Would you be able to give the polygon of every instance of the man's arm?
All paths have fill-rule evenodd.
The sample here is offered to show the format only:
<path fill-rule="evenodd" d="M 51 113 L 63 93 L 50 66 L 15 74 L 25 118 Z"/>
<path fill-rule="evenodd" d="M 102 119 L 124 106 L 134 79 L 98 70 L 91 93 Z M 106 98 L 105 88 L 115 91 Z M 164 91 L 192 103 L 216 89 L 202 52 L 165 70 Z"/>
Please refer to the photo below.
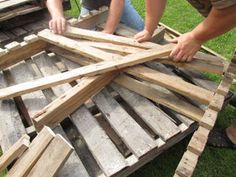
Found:
<path fill-rule="evenodd" d="M 109 13 L 105 27 L 103 31 L 103 32 L 107 33 L 112 34 L 115 32 L 117 26 L 120 21 L 121 16 L 123 11 L 124 5 L 124 0 L 112 0 L 110 6 Z"/>
<path fill-rule="evenodd" d="M 52 18 L 49 22 L 49 28 L 55 33 L 62 34 L 66 29 L 66 21 L 64 17 L 63 12 L 62 0 L 47 0 L 46 4 L 49 11 L 51 15 L 51 19 Z"/>
<path fill-rule="evenodd" d="M 140 42 L 148 40 L 152 38 L 153 33 L 157 27 L 158 24 L 163 14 L 165 8 L 166 2 L 166 0 L 146 0 L 146 8 L 145 23 L 145 27 L 143 31 L 135 35 L 135 39 Z"/>
<path fill-rule="evenodd" d="M 217 9 L 213 7 L 207 18 L 202 22 L 195 28 L 190 32 L 184 34 L 175 40 L 174 42 L 177 42 L 177 46 L 175 47 L 170 55 L 174 60 L 175 61 L 191 61 L 196 52 L 198 51 L 203 43 L 220 35 L 223 34 L 228 31 L 235 27 L 236 27 L 236 5 L 235 5 L 222 9 Z"/>

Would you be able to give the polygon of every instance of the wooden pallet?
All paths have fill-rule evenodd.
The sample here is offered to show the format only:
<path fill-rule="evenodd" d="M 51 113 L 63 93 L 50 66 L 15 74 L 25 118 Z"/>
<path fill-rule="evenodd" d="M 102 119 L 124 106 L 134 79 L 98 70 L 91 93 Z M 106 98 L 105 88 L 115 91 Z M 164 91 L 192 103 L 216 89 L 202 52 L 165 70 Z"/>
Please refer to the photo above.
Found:
<path fill-rule="evenodd" d="M 59 172 L 58 176 L 126 176 L 148 162 L 195 130 L 198 124 L 194 121 L 201 121 L 207 106 L 213 98 L 217 87 L 214 83 L 195 76 L 182 68 L 184 74 L 191 82 L 186 81 L 184 75 L 176 75 L 176 68 L 166 66 L 156 61 L 152 62 L 147 62 L 143 65 L 124 70 L 126 74 L 122 74 L 114 79 L 116 74 L 112 73 L 80 79 L 75 78 L 69 81 L 64 81 L 59 84 L 43 86 L 37 91 L 30 93 L 22 95 L 22 92 L 16 95 L 3 92 L 6 88 L 23 82 L 36 80 L 58 74 L 73 73 L 73 71 L 81 66 L 91 64 L 114 57 L 120 57 L 134 53 L 147 51 L 154 47 L 158 48 L 162 46 L 152 43 L 139 44 L 130 39 L 103 35 L 95 32 L 83 31 L 71 28 L 66 35 L 72 35 L 79 32 L 84 39 L 93 36 L 93 40 L 108 40 L 102 43 L 85 41 L 78 41 L 56 35 L 46 31 L 38 36 L 28 36 L 23 43 L 12 43 L 0 50 L 0 66 L 2 70 L 0 74 L 1 93 L 8 94 L 0 105 L 0 113 L 5 119 L 0 119 L 1 145 L 4 152 L 18 140 L 22 134 L 27 133 L 32 136 L 36 133 L 34 128 L 39 129 L 45 124 L 54 127 L 54 131 L 61 134 L 69 140 L 74 147 L 76 152 L 72 153 L 65 165 Z M 74 24 L 87 29 L 97 27 L 102 28 L 107 11 L 103 10 L 99 12 L 95 11 L 89 16 L 79 20 L 70 20 Z M 186 66 L 201 70 L 200 65 L 204 63 L 215 67 L 214 73 L 222 74 L 224 70 L 224 63 L 219 58 L 199 53 L 195 62 Z M 134 31 L 121 25 L 117 31 L 119 35 L 126 36 L 133 35 Z M 174 82 L 181 83 L 182 86 L 173 86 Z M 112 79 L 113 81 L 110 85 L 106 86 Z M 125 42 L 125 47 L 120 44 Z M 115 44 L 106 43 L 111 41 Z M 92 97 L 91 93 L 96 94 Z M 191 90 L 195 89 L 196 93 Z M 159 61 L 167 61 L 163 59 Z"/>

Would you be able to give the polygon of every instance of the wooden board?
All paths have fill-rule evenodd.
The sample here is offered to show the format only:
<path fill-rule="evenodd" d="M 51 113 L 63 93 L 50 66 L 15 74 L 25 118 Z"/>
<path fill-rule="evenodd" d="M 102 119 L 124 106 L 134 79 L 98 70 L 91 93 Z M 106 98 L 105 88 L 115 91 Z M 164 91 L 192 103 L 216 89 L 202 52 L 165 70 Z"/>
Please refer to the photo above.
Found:
<path fill-rule="evenodd" d="M 0 172 L 1 172 L 9 165 L 15 160 L 22 155 L 24 151 L 28 148 L 30 143 L 29 138 L 31 138 L 27 135 L 25 135 L 19 139 L 11 148 L 0 157 Z"/>
<path fill-rule="evenodd" d="M 73 148 L 62 136 L 58 135 L 56 135 L 54 139 L 50 142 L 48 146 L 36 163 L 27 176 L 30 177 L 43 177 L 41 176 L 47 177 L 51 177 L 55 176 L 66 161 L 73 150 Z M 45 164 L 46 162 L 46 166 Z M 43 175 L 42 173 L 43 171 Z"/>
<path fill-rule="evenodd" d="M 30 145 L 28 150 L 23 154 L 25 155 L 21 157 L 11 169 L 8 173 L 7 176 L 11 176 L 11 177 L 15 176 L 16 177 L 20 177 L 27 176 L 30 170 L 35 164 L 52 139 L 53 139 L 55 135 L 50 129 L 46 127 L 46 128 L 43 129 L 33 141 Z"/>
<path fill-rule="evenodd" d="M 5 101 L 0 101 L 0 115 L 5 118 L 1 118 L 0 121 L 0 142 L 3 152 L 6 152 L 13 144 L 17 142 L 17 141 L 22 135 L 26 133 L 25 126 L 24 128 L 23 123 L 15 104 L 13 100 L 3 100 Z M 0 88 L 6 87 L 7 85 L 6 80 L 5 80 L 2 72 L 0 72 Z"/>
<path fill-rule="evenodd" d="M 6 8 L 18 5 L 20 5 L 20 4 L 32 1 L 33 0 L 10 0 L 6 1 L 0 2 L 0 11 Z"/>

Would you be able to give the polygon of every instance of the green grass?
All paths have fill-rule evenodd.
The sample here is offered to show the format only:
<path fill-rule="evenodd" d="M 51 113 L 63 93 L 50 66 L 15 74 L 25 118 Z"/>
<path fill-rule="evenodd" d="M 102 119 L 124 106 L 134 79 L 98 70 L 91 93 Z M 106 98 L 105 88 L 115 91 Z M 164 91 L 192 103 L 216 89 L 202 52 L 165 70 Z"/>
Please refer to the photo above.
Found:
<path fill-rule="evenodd" d="M 194 174 L 194 177 L 235 177 L 236 171 L 236 151 L 234 150 L 214 148 L 210 147 L 206 147 L 204 152 L 200 159 Z M 168 177 L 173 176 L 175 170 L 185 150 L 191 136 L 177 144 L 131 175 L 129 177 Z M 174 0 L 169 0 L 167 6 L 166 10 L 163 17 L 161 21 L 165 24 L 178 31 L 182 33 L 190 31 L 198 24 L 203 20 L 203 17 L 193 8 L 186 1 Z M 236 46 L 236 29 L 235 29 L 217 38 L 206 43 L 205 45 L 210 48 L 229 59 L 230 59 L 234 50 Z M 225 127 L 229 126 L 232 122 L 236 121 L 236 108 L 229 106 L 227 106 L 224 111 L 220 113 L 216 125 L 218 127 Z M 140 15 L 144 17 L 145 11 L 145 1 L 136 0 L 132 0 L 132 2 L 135 7 L 140 14 Z M 206 74 L 206 76 L 215 81 L 219 83 L 220 77 L 213 75 Z M 78 12 L 73 11 L 73 16 L 78 16 Z M 234 85 L 233 88 L 236 88 Z"/>

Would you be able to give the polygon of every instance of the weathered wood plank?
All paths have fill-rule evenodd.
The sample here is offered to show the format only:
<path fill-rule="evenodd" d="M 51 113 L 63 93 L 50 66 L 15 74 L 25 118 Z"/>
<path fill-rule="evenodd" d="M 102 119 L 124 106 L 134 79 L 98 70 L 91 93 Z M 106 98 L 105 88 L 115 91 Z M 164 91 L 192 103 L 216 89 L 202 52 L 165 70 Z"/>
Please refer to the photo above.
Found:
<path fill-rule="evenodd" d="M 1 3 L 0 11 L 6 8 L 18 5 L 28 2 L 33 1 L 31 0 L 11 0 L 2 2 Z"/>
<path fill-rule="evenodd" d="M 18 139 L 24 134 L 26 134 L 26 131 L 18 111 L 17 110 L 16 106 L 13 100 L 3 100 L 5 101 L 0 101 L 0 114 L 2 117 L 0 120 L 0 142 L 3 152 L 6 152 L 13 144 L 17 142 Z M 3 88 L 7 86 L 7 84 L 5 80 L 2 72 L 0 72 L 0 88 Z"/>
<path fill-rule="evenodd" d="M 131 78 L 124 75 L 121 76 L 116 78 L 114 81 L 118 84 L 143 96 L 160 104 L 162 104 L 167 107 L 172 109 L 177 112 L 187 116 L 188 117 L 196 121 L 200 121 L 203 115 L 203 111 L 192 105 L 186 102 L 185 102 L 172 94 L 167 90 L 165 90 L 161 89 L 157 90 L 157 85 L 155 88 L 151 87 L 145 83 L 136 80 Z M 187 107 L 188 109 L 185 108 Z"/>
<path fill-rule="evenodd" d="M 207 109 L 204 114 L 200 122 L 200 125 L 203 127 L 208 128 L 206 129 L 210 130 L 214 127 L 218 114 L 219 113 L 211 109 Z"/>
<path fill-rule="evenodd" d="M 33 119 L 37 129 L 41 129 L 43 125 L 47 125 L 53 127 L 54 127 L 68 115 L 71 113 L 93 95 L 97 93 L 116 76 L 116 73 L 108 73 L 105 75 L 86 78 L 81 79 L 81 80 L 80 84 L 75 86 L 63 95 L 58 98 L 47 106 L 42 109 Z M 96 87 L 93 86 L 96 85 Z"/>
<path fill-rule="evenodd" d="M 27 176 L 30 177 L 43 177 L 41 176 L 48 177 L 55 177 L 59 170 L 64 164 L 73 150 L 73 147 L 60 135 L 56 135 L 54 139 L 50 142 L 48 146 L 36 163 Z M 43 175 L 42 173 L 43 171 Z"/>
<path fill-rule="evenodd" d="M 29 147 L 30 141 L 29 142 L 30 137 L 28 135 L 24 135 L 7 151 L 0 157 L 0 172 L 4 170 L 9 165 L 17 158 L 21 156 L 25 150 Z"/>
<path fill-rule="evenodd" d="M 119 94 L 134 110 L 144 121 L 152 130 L 166 141 L 167 140 L 175 135 L 180 132 L 179 128 L 169 119 L 167 114 L 166 114 L 147 99 L 137 94 L 119 86 L 115 84 L 112 84 L 112 88 L 119 93 Z"/>
<path fill-rule="evenodd" d="M 145 80 L 162 86 L 181 94 L 194 99 L 205 104 L 209 104 L 212 98 L 214 93 L 205 89 L 199 87 L 189 83 L 175 76 L 171 76 L 158 71 L 143 67 L 144 66 L 135 66 L 137 67 L 133 67 L 130 69 L 126 69 L 126 72 L 137 77 L 139 77 Z"/>
<path fill-rule="evenodd" d="M 71 118 L 78 129 L 78 130 L 83 137 L 91 152 L 101 168 L 107 176 L 111 176 L 115 174 L 126 167 L 128 165 L 127 164 L 124 158 L 120 153 L 116 147 L 112 142 L 103 129 L 101 128 L 96 120 L 91 114 L 85 107 L 80 107 L 76 112 L 71 115 Z"/>
<path fill-rule="evenodd" d="M 96 95 L 92 98 L 95 103 L 106 118 L 107 120 L 116 132 L 135 155 L 139 158 L 145 154 L 149 151 L 156 147 L 156 143 L 133 119 L 111 96 L 108 92 L 108 91 L 104 89 L 104 90 Z M 119 117 L 119 119 L 116 118 Z"/>
<path fill-rule="evenodd" d="M 59 177 L 66 177 L 64 176 L 73 177 L 79 177 L 77 176 L 86 177 L 90 177 L 88 173 L 83 164 L 78 155 L 75 151 L 73 151 L 64 165 L 59 171 L 57 175 Z M 58 134 L 62 135 L 69 143 L 69 141 L 64 131 L 61 127 L 62 126 L 58 126 L 52 130 L 57 134 Z"/>
<path fill-rule="evenodd" d="M 4 55 L 0 56 L 0 70 L 4 69 L 12 65 L 17 63 L 18 62 L 28 58 L 37 53 L 45 49 L 48 45 L 47 43 L 41 40 L 36 40 L 38 41 L 35 41 L 26 45 L 22 46 L 19 48 L 14 50 L 14 52 L 9 52 Z"/>
<path fill-rule="evenodd" d="M 197 155 L 189 151 L 186 151 L 183 156 L 176 170 L 176 174 L 177 174 L 182 177 L 191 177 L 196 166 L 197 165 L 198 157 Z"/>
<path fill-rule="evenodd" d="M 33 167 L 44 151 L 47 147 L 48 145 L 54 137 L 55 135 L 52 131 L 52 130 L 47 127 L 45 127 L 37 136 L 32 142 L 29 147 L 29 148 L 20 159 L 18 159 L 14 166 L 11 169 L 8 173 L 7 176 L 10 177 L 23 177 L 27 176 L 32 167 Z"/>
<path fill-rule="evenodd" d="M 154 43 L 148 42 L 139 43 L 133 39 L 119 36 L 117 36 L 109 34 L 105 34 L 101 32 L 85 30 L 85 29 L 70 27 L 72 26 L 68 27 L 64 34 L 66 36 L 70 37 L 86 39 L 94 41 L 104 42 L 108 42 L 116 44 L 121 44 L 128 45 L 145 49 L 149 49 L 154 47 L 161 46 L 159 45 Z"/>
<path fill-rule="evenodd" d="M 38 78 L 43 76 L 52 74 L 57 73 L 59 72 L 57 68 L 53 65 L 51 60 L 44 51 L 42 53 L 32 57 L 34 61 L 33 63 L 32 60 L 27 60 L 27 63 L 30 70 L 32 69 L 32 75 L 34 75 L 34 78 Z M 61 169 L 57 175 L 58 177 L 62 177 L 66 176 L 75 177 L 80 176 L 89 177 L 88 173 L 82 163 L 78 156 L 75 152 L 72 152 L 62 169 Z M 70 88 L 69 86 L 58 86 L 60 87 L 53 88 L 53 93 L 57 96 L 61 95 L 65 92 L 64 91 Z M 53 131 L 58 134 L 61 134 L 65 139 L 67 138 L 62 128 L 61 128 L 59 124 Z M 47 94 L 45 97 L 41 97 L 42 100 L 46 101 L 46 98 L 51 101 L 52 100 L 57 97 L 54 96 L 49 98 L 47 96 Z M 30 110 L 32 106 L 29 105 Z M 38 109 L 37 111 L 38 111 L 42 109 Z"/>
<path fill-rule="evenodd" d="M 30 117 L 32 117 L 40 110 L 48 104 L 48 102 L 45 98 L 42 92 L 43 91 L 39 91 L 24 95 L 21 97 L 25 106 Z M 8 77 L 8 81 L 11 85 L 14 84 L 18 84 L 23 82 L 27 80 L 28 81 L 33 81 L 34 79 L 34 78 L 29 68 L 25 62 L 22 62 L 10 68 L 9 71 L 8 75 L 4 74 Z"/>
<path fill-rule="evenodd" d="M 83 76 L 90 76 L 100 74 L 111 71 L 116 70 L 117 70 L 130 66 L 145 62 L 156 58 L 157 57 L 161 57 L 169 54 L 173 47 L 168 45 L 157 49 L 151 49 L 146 51 L 128 55 L 119 60 L 116 59 L 112 60 L 105 61 L 95 64 L 76 69 L 68 72 L 51 76 L 50 76 L 33 81 L 20 84 L 4 89 L 0 89 L 0 99 L 5 99 L 14 96 L 18 96 L 24 94 L 41 89 L 45 89 L 56 85 L 72 81 L 80 78 Z"/>

